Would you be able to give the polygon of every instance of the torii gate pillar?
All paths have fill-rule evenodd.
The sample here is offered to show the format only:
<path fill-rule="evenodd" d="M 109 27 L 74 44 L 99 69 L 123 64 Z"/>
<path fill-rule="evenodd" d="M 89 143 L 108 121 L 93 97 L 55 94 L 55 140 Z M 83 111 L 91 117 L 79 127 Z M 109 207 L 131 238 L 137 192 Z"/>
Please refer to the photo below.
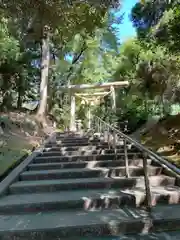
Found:
<path fill-rule="evenodd" d="M 75 110 L 76 106 L 75 100 L 75 96 L 74 92 L 81 91 L 85 89 L 94 89 L 98 88 L 104 89 L 111 88 L 112 92 L 113 104 L 112 106 L 115 112 L 116 108 L 115 95 L 115 88 L 124 87 L 129 85 L 129 82 L 127 81 L 119 81 L 121 82 L 99 83 L 90 85 L 88 84 L 75 85 L 63 86 L 60 87 L 61 90 L 65 90 L 65 91 L 69 90 L 69 91 L 73 90 L 71 93 L 71 112 L 70 127 L 70 131 L 76 131 L 75 116 Z"/>
<path fill-rule="evenodd" d="M 71 93 L 71 109 L 70 124 L 70 131 L 74 131 L 72 132 L 76 131 L 75 116 L 75 112 L 76 106 L 75 97 L 74 93 Z"/>
<path fill-rule="evenodd" d="M 114 113 L 116 113 L 116 97 L 115 90 L 113 86 L 110 87 L 110 88 L 112 96 L 112 108 Z"/>

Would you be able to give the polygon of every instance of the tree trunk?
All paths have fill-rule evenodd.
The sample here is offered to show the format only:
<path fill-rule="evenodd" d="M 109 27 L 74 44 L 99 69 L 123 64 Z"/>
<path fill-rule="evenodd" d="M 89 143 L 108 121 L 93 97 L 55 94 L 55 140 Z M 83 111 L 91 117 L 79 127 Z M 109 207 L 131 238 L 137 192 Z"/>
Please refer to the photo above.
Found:
<path fill-rule="evenodd" d="M 46 111 L 47 107 L 48 87 L 48 76 L 49 72 L 50 56 L 49 39 L 50 41 L 49 35 L 49 31 L 48 27 L 44 27 L 43 31 L 43 35 L 41 45 L 41 52 L 42 56 L 41 61 L 41 74 L 40 93 L 40 100 L 39 107 L 37 113 L 38 120 L 43 124 L 43 126 L 45 125 L 46 121 Z"/>
<path fill-rule="evenodd" d="M 13 102 L 11 93 L 9 89 L 3 94 L 3 95 L 1 107 L 1 111 L 7 111 L 12 109 L 12 102 Z"/>
<path fill-rule="evenodd" d="M 18 87 L 17 91 L 18 89 L 17 93 L 18 92 L 17 107 L 19 109 L 21 109 L 22 105 L 22 98 L 24 94 L 24 87 L 22 85 L 22 81 L 23 81 L 21 77 L 20 78 L 18 83 Z"/>

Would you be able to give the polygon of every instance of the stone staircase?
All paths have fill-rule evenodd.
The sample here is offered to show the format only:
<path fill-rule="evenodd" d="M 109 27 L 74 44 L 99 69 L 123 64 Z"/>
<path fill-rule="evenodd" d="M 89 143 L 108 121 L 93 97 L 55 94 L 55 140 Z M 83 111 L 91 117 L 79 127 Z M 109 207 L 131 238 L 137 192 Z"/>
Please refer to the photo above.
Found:
<path fill-rule="evenodd" d="M 115 154 L 114 150 L 110 148 L 106 142 L 98 139 L 91 139 L 85 136 L 64 134 L 56 133 L 56 137 L 48 141 L 41 150 L 35 152 L 11 173 L 0 185 L 0 239 L 5 240 L 9 239 L 28 240 L 34 240 L 38 239 L 49 240 L 57 240 L 63 237 L 73 237 L 73 239 L 81 237 L 115 236 L 131 234 L 147 233 L 151 232 L 180 230 L 180 188 L 178 179 L 167 173 L 162 166 L 155 163 L 152 159 L 148 159 L 148 172 L 151 189 L 152 209 L 150 213 L 146 209 L 146 200 L 142 154 L 135 146 L 129 145 L 128 150 L 129 167 L 130 177 L 125 177 L 125 170 L 124 149 L 123 145 L 119 145 Z M 180 233 L 177 231 L 177 239 L 180 239 Z"/>

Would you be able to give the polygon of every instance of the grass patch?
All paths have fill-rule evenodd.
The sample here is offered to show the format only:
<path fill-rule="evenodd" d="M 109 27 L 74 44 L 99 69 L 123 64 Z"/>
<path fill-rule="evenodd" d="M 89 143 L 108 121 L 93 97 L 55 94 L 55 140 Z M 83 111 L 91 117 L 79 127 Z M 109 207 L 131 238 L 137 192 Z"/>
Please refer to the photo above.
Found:
<path fill-rule="evenodd" d="M 3 137 L 1 140 L 0 155 L 0 176 L 4 174 L 7 170 L 8 169 L 14 165 L 17 161 L 25 155 L 28 154 L 30 154 L 34 146 L 28 142 L 24 141 L 21 140 L 23 139 L 19 139 L 16 137 L 11 136 L 11 137 L 7 139 L 7 137 Z"/>
<path fill-rule="evenodd" d="M 39 137 L 38 132 L 37 126 L 33 117 L 23 113 L 9 113 L 7 114 L 1 114 L 0 119 L 1 128 L 0 139 L 0 177 L 16 164 L 22 157 L 28 154 L 30 154 L 33 149 L 34 148 L 38 146 L 40 141 L 42 140 L 42 137 Z"/>

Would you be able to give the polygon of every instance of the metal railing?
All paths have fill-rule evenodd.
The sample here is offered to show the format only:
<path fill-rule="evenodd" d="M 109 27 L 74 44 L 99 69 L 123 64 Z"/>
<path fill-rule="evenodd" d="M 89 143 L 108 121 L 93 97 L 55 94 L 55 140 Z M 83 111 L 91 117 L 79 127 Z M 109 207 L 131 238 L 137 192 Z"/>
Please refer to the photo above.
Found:
<path fill-rule="evenodd" d="M 125 134 L 111 125 L 107 123 L 100 118 L 96 116 L 93 116 L 92 120 L 91 118 L 91 133 L 98 133 L 102 135 L 103 133 L 103 138 L 108 144 L 109 148 L 112 147 L 115 152 L 116 157 L 117 155 L 117 149 L 116 149 L 120 140 L 123 141 L 124 148 L 125 162 L 125 174 L 128 179 L 130 176 L 129 169 L 128 148 L 128 143 L 132 144 L 134 146 L 142 152 L 143 160 L 143 167 L 145 186 L 145 190 L 147 207 L 150 212 L 151 208 L 151 193 L 148 175 L 148 172 L 147 161 L 149 158 L 161 165 L 163 169 L 164 168 L 171 172 L 176 178 L 180 178 L 180 169 L 175 166 L 162 157 L 160 156 L 148 149 L 138 142 Z"/>

